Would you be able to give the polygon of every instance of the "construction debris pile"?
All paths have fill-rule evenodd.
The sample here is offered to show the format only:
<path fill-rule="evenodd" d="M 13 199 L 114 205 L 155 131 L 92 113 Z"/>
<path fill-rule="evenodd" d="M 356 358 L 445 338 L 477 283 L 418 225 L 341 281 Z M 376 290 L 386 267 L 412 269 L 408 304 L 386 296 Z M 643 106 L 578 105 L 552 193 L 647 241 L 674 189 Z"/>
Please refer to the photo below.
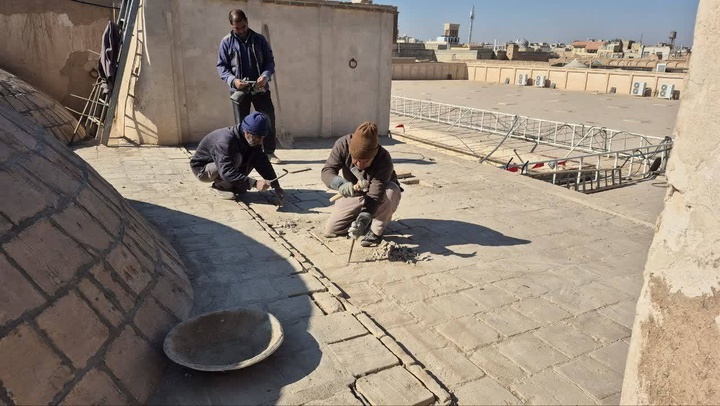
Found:
<path fill-rule="evenodd" d="M 372 251 L 368 258 L 369 261 L 386 260 L 393 262 L 404 262 L 408 264 L 413 264 L 422 261 L 426 261 L 430 260 L 430 254 L 420 254 L 413 248 L 400 245 L 393 242 L 385 242 Z"/>

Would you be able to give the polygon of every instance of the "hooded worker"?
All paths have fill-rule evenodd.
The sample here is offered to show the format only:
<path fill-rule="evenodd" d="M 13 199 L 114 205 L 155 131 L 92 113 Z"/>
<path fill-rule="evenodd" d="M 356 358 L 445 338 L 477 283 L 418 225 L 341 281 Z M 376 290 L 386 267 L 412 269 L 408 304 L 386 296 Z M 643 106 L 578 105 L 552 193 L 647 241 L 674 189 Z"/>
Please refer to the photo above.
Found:
<path fill-rule="evenodd" d="M 389 152 L 378 144 L 378 132 L 376 124 L 369 122 L 359 125 L 353 133 L 342 137 L 336 141 L 321 173 L 322 181 L 330 188 L 338 191 L 343 196 L 334 205 L 326 226 L 326 238 L 333 238 L 350 232 L 351 237 L 363 236 L 361 245 L 367 247 L 379 244 L 382 239 L 383 232 L 397 208 L 401 198 L 401 191 Z"/>
<path fill-rule="evenodd" d="M 228 199 L 234 199 L 236 195 L 243 194 L 248 190 L 254 188 L 260 191 L 273 187 L 281 203 L 284 194 L 268 156 L 263 152 L 262 147 L 263 138 L 267 135 L 270 125 L 268 117 L 259 112 L 254 112 L 244 118 L 240 125 L 214 130 L 203 138 L 190 161 L 191 170 L 201 182 L 212 182 L 211 186 L 222 197 Z M 263 179 L 255 179 L 248 176 L 254 168 Z"/>

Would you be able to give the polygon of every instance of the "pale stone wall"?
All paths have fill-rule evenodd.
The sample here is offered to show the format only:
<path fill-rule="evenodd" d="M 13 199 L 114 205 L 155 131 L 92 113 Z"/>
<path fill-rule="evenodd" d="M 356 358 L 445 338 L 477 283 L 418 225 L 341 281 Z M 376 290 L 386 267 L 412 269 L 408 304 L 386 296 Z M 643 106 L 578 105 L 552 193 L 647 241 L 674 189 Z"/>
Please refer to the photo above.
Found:
<path fill-rule="evenodd" d="M 653 97 L 663 84 L 674 85 L 681 98 L 685 87 L 686 73 L 663 73 L 611 70 L 601 69 L 579 69 L 553 68 L 549 67 L 543 68 L 529 64 L 512 64 L 506 63 L 500 66 L 491 64 L 479 63 L 467 63 L 468 75 L 469 80 L 496 83 L 504 83 L 506 78 L 510 78 L 510 83 L 515 83 L 518 75 L 523 73 L 530 74 L 532 80 L 538 75 L 544 75 L 559 89 L 607 93 L 614 86 L 617 94 L 630 94 L 632 83 L 638 81 L 646 81 L 646 88 L 651 89 Z"/>
<path fill-rule="evenodd" d="M 468 80 L 467 67 L 465 63 L 394 63 L 392 67 L 392 80 Z"/>
<path fill-rule="evenodd" d="M 91 70 L 96 69 L 98 56 L 88 51 L 100 52 L 102 34 L 108 22 L 112 17 L 113 10 L 65 0 L 1 0 L 0 5 L 0 27 L 2 27 L 2 40 L 0 40 L 0 68 L 18 76 L 63 104 L 77 111 L 82 111 L 85 101 L 70 96 L 71 93 L 81 96 L 87 97 L 95 80 L 90 74 Z M 106 0 L 99 0 L 95 2 L 111 4 Z"/>
<path fill-rule="evenodd" d="M 66 144 L 84 139 L 85 131 L 82 126 L 78 127 L 78 132 L 74 134 L 77 121 L 73 115 L 57 101 L 13 75 L 0 69 L 0 106 L 4 106 L 20 113 L 44 128 L 57 139 Z"/>
<path fill-rule="evenodd" d="M 720 122 L 717 112 L 717 103 L 720 98 L 720 79 L 715 68 L 720 54 L 715 42 L 720 32 L 720 2 L 713 0 L 700 0 L 695 30 L 693 52 L 685 94 L 679 110 L 675 131 L 673 153 L 667 169 L 668 189 L 664 210 L 658 221 L 655 236 L 645 268 L 645 283 L 638 301 L 629 354 L 626 366 L 622 397 L 622 404 L 720 404 L 720 261 L 720 219 L 717 202 L 720 191 L 720 152 L 718 141 Z"/>
<path fill-rule="evenodd" d="M 0 404 L 135 404 L 145 402 L 161 377 L 165 364 L 161 343 L 170 328 L 188 315 L 192 304 L 193 292 L 182 263 L 173 247 L 102 178 L 85 162 L 40 127 L 14 111 L 0 106 L 0 191 L 0 257 Z"/>
<path fill-rule="evenodd" d="M 211 130 L 233 124 L 228 87 L 219 77 L 216 70 L 217 51 L 221 39 L 231 30 L 226 16 L 231 9 L 242 8 L 248 16 L 250 28 L 260 33 L 267 26 L 276 64 L 276 74 L 270 86 L 276 110 L 278 132 L 297 137 L 338 136 L 352 131 L 363 121 L 376 121 L 381 132 L 386 132 L 389 126 L 391 71 L 395 7 L 334 2 L 265 0 L 233 1 L 212 1 L 154 0 L 145 2 L 139 13 L 131 55 L 136 56 L 127 67 L 113 133 L 143 143 L 170 145 L 199 140 Z M 358 61 L 355 69 L 348 65 L 351 59 Z"/>

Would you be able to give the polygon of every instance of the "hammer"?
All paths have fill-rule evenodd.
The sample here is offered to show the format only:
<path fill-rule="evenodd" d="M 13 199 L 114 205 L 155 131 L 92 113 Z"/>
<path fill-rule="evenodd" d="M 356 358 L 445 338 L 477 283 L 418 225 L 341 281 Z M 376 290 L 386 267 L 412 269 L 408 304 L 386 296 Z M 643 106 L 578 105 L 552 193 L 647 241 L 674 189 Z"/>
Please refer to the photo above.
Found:
<path fill-rule="evenodd" d="M 359 181 L 353 186 L 354 191 L 366 193 L 369 189 L 369 183 L 364 177 L 364 172 L 359 170 L 357 167 L 353 166 L 350 169 L 353 174 Z M 330 202 L 334 202 L 342 197 L 342 194 L 338 193 L 330 198 Z"/>

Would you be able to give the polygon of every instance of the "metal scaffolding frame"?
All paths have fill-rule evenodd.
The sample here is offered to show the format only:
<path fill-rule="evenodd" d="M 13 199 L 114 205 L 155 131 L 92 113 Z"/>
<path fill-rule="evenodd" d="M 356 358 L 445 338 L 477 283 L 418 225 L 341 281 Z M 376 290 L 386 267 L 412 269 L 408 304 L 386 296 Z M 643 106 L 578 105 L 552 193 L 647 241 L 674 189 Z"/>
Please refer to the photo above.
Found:
<path fill-rule="evenodd" d="M 612 152 L 616 150 L 623 150 L 656 146 L 666 142 L 665 138 L 649 136 L 601 127 L 567 123 L 520 116 L 518 126 L 511 132 L 510 137 L 561 148 L 589 153 Z M 391 113 L 413 118 L 410 122 L 419 119 L 449 125 L 447 132 L 455 127 L 460 127 L 493 134 L 505 135 L 512 125 L 516 115 L 480 109 L 396 96 L 391 96 Z"/>

